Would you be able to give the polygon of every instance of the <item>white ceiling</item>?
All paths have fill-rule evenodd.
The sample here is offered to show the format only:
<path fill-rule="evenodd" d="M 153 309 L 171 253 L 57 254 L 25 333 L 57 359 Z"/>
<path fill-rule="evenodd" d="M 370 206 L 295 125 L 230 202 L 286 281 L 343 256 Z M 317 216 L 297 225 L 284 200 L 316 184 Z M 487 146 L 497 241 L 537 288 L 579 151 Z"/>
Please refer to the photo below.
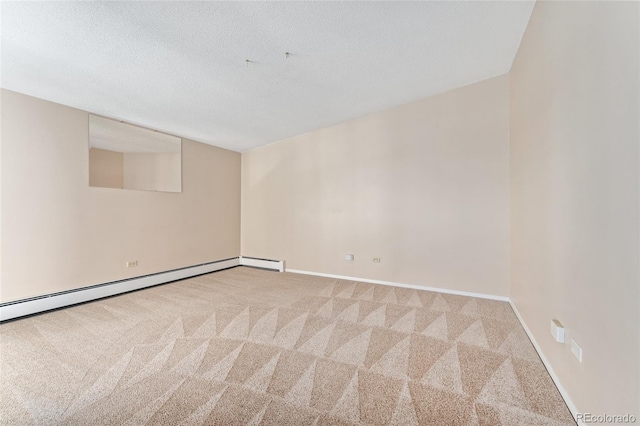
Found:
<path fill-rule="evenodd" d="M 533 1 L 461 2 L 440 2 L 1 2 L 1 30 L 2 42 L 0 83 L 2 87 L 189 138 L 238 151 L 246 150 L 508 72 L 515 55 L 533 7 Z"/>

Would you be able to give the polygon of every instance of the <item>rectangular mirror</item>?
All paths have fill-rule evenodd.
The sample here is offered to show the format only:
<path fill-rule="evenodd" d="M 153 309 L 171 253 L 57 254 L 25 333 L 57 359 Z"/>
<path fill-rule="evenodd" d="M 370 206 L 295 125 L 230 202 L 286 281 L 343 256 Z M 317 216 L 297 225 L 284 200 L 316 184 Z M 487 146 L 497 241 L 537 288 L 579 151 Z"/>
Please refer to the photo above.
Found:
<path fill-rule="evenodd" d="M 93 187 L 101 187 L 168 192 L 181 192 L 181 153 L 182 139 L 177 137 L 114 120 L 89 114 L 89 185 Z"/>

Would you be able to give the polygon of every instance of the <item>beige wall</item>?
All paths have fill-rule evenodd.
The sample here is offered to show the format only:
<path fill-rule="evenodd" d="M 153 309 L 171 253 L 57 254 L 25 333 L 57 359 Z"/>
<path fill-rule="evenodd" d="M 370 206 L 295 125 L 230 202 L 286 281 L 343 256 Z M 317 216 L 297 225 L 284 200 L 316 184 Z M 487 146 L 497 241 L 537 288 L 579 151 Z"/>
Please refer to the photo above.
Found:
<path fill-rule="evenodd" d="M 639 8 L 639 3 L 591 2 L 537 2 L 511 72 L 511 298 L 579 412 L 639 415 L 640 387 L 639 166 Z M 551 318 L 557 318 L 565 325 L 569 338 L 574 338 L 582 346 L 584 361 L 580 364 L 571 353 L 569 345 L 554 342 L 548 328 Z"/>
<path fill-rule="evenodd" d="M 237 256 L 240 251 L 240 154 L 188 140 L 183 140 L 183 193 L 164 193 L 88 187 L 88 113 L 2 89 L 2 223 L 2 262 L 0 298 L 3 302 Z M 126 269 L 124 264 L 131 260 L 138 260 L 139 267 Z"/>
<path fill-rule="evenodd" d="M 181 191 L 181 153 L 124 153 L 124 188 L 131 189 L 149 190 L 158 191 L 177 192 Z"/>
<path fill-rule="evenodd" d="M 508 154 L 509 78 L 505 75 L 416 102 L 292 138 L 244 153 L 242 157 L 242 255 L 286 260 L 287 268 L 506 296 L 508 292 Z M 345 253 L 355 253 L 355 262 L 344 261 Z M 382 263 L 372 263 L 372 257 L 381 257 Z"/>
<path fill-rule="evenodd" d="M 93 187 L 120 188 L 124 188 L 124 153 L 96 148 L 89 148 L 89 185 Z"/>
<path fill-rule="evenodd" d="M 0 90 L 0 295 L 2 290 L 2 279 L 1 281 L 2 273 L 2 258 L 3 260 L 2 252 L 3 248 L 2 227 L 1 225 L 2 221 L 2 190 L 4 183 L 3 179 L 2 166 L 2 155 L 1 157 L 2 149 L 2 131 L 3 125 L 1 117 L 2 117 L 2 104 L 3 92 L 4 91 Z"/>

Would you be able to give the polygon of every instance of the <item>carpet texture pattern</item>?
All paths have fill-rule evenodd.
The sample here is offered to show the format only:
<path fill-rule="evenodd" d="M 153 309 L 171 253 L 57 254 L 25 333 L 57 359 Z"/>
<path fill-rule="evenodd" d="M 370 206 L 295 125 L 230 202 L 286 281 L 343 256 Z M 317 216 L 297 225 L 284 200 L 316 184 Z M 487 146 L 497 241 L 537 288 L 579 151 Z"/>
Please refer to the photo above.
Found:
<path fill-rule="evenodd" d="M 4 425 L 365 425 L 559 425 L 576 424 L 508 303 L 447 294 L 239 267 L 19 320 L 0 325 L 0 423 Z"/>

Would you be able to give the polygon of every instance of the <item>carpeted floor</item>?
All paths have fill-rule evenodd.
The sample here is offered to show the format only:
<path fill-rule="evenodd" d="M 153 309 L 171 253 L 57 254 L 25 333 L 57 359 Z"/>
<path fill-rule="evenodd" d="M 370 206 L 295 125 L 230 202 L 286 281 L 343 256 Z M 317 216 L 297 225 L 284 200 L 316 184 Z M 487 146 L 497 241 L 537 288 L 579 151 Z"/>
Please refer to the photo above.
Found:
<path fill-rule="evenodd" d="M 575 424 L 562 399 L 507 302 L 489 300 L 286 273 L 280 273 L 240 267 L 20 320 L 0 325 L 0 423 L 4 425 L 51 424 L 84 425 L 198 425 L 202 424 L 329 425 L 368 424 L 417 425 L 556 425 Z"/>

